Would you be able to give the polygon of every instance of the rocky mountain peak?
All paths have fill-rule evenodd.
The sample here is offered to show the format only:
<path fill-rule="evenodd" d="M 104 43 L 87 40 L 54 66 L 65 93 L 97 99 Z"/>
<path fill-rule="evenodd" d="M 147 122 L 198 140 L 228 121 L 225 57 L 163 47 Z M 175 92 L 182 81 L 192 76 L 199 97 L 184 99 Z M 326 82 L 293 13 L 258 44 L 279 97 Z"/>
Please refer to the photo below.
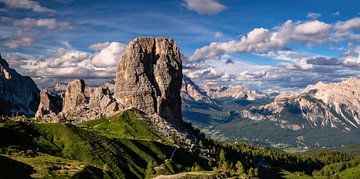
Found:
<path fill-rule="evenodd" d="M 182 63 L 179 49 L 176 43 L 172 40 L 165 38 L 137 38 L 129 43 L 117 67 L 114 95 L 117 102 L 126 108 L 136 108 L 148 114 L 157 114 L 169 121 L 182 121 L 181 108 L 181 98 L 180 94 L 182 79 Z"/>
<path fill-rule="evenodd" d="M 293 129 L 300 129 L 306 127 L 326 127 L 343 129 L 346 131 L 350 131 L 351 129 L 360 127 L 360 114 L 357 112 L 360 111 L 360 78 L 351 77 L 341 82 L 335 83 L 325 83 L 321 82 L 311 85 L 304 89 L 296 92 L 289 92 L 278 95 L 273 102 L 265 105 L 253 107 L 250 109 L 250 113 L 244 112 L 245 116 L 256 120 L 269 119 L 279 121 L 283 124 L 287 123 Z M 294 116 L 300 117 L 304 119 L 303 121 L 298 121 L 294 122 L 289 120 L 284 120 L 280 117 L 285 114 L 291 114 L 295 118 Z"/>
<path fill-rule="evenodd" d="M 69 83 L 65 91 L 65 93 L 63 103 L 63 108 L 62 112 L 65 113 L 67 112 L 86 105 L 85 88 L 85 84 L 84 80 L 77 79 L 70 82 Z"/>
<path fill-rule="evenodd" d="M 209 83 L 204 86 L 204 89 L 211 98 L 231 98 L 238 99 L 251 100 L 255 100 L 265 98 L 267 97 L 267 95 L 255 90 L 247 88 L 246 87 L 237 85 L 233 86 L 222 86 L 218 84 L 214 83 Z"/>
<path fill-rule="evenodd" d="M 54 116 L 58 114 L 61 111 L 62 107 L 62 99 L 61 97 L 57 95 L 52 93 L 45 89 L 41 89 L 40 92 L 40 103 L 38 107 L 38 109 L 35 115 L 35 117 L 43 117 L 47 115 Z"/>
<path fill-rule="evenodd" d="M 207 103 L 212 103 L 212 102 L 211 98 L 207 95 L 205 91 L 204 91 L 197 85 L 188 77 L 184 75 L 183 78 L 182 84 L 181 95 L 183 100 L 192 100 L 199 101 Z"/>
<path fill-rule="evenodd" d="M 5 115 L 14 114 L 19 114 L 30 115 L 28 116 L 34 115 L 36 110 L 39 103 L 39 90 L 33 80 L 29 77 L 18 74 L 15 70 L 11 69 L 8 63 L 0 55 L 0 114 L 7 114 Z"/>
<path fill-rule="evenodd" d="M 0 54 L 0 70 L 1 76 L 2 76 L 7 79 L 11 79 L 11 77 L 10 73 L 13 73 L 10 71 L 12 71 L 9 67 L 9 65 L 1 56 Z"/>

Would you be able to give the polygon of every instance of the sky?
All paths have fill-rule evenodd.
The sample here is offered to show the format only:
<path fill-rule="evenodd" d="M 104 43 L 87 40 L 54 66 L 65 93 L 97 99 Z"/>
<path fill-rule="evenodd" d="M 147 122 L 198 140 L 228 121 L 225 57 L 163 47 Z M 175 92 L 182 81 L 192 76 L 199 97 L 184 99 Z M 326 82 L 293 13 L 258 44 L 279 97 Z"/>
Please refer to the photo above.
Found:
<path fill-rule="evenodd" d="M 22 74 L 32 77 L 40 87 L 52 86 L 58 81 L 66 81 L 77 78 L 83 78 L 88 84 L 97 85 L 114 78 L 117 64 L 129 41 L 137 37 L 151 36 L 156 37 L 160 36 L 174 39 L 178 44 L 183 55 L 183 73 L 201 85 L 210 82 L 225 85 L 241 85 L 267 92 L 297 90 L 318 82 L 336 82 L 352 76 L 360 76 L 360 3 L 356 0 L 331 1 L 327 0 L 179 0 L 102 0 L 0 0 L 0 52 L 13 68 Z"/>

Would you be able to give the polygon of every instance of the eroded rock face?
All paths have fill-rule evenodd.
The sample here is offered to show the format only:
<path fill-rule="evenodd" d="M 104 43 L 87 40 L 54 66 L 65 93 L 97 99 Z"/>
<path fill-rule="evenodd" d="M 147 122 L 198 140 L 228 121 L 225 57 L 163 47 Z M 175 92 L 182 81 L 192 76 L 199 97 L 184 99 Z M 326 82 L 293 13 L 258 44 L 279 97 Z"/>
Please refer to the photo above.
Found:
<path fill-rule="evenodd" d="M 41 89 L 40 94 L 40 103 L 37 111 L 35 116 L 38 117 L 43 117 L 47 115 L 51 115 L 54 116 L 58 114 L 62 109 L 62 99 L 60 96 L 49 92 L 45 89 Z"/>
<path fill-rule="evenodd" d="M 31 78 L 27 76 L 23 76 L 19 74 L 14 70 L 10 68 L 8 64 L 0 55 L 0 114 L 4 115 L 19 114 L 23 114 L 29 116 L 33 116 L 37 109 L 39 102 L 39 90 L 34 82 Z"/>
<path fill-rule="evenodd" d="M 112 93 L 109 88 L 105 87 L 96 87 L 90 95 L 90 97 L 89 106 L 91 110 L 97 113 L 109 116 L 110 115 L 114 114 L 115 112 L 119 111 L 119 107 L 116 101 L 112 96 Z"/>
<path fill-rule="evenodd" d="M 117 68 L 115 87 L 114 94 L 117 102 L 127 108 L 136 108 L 148 114 L 158 114 L 167 120 L 174 121 L 181 121 L 181 99 L 180 94 L 182 79 L 182 63 L 179 49 L 174 41 L 164 38 L 139 38 L 130 42 Z"/>
<path fill-rule="evenodd" d="M 71 111 L 75 109 L 83 108 L 86 104 L 85 88 L 85 84 L 84 80 L 77 79 L 70 82 L 69 83 L 66 90 L 65 89 L 65 93 L 63 101 L 63 108 L 62 112 L 65 113 L 69 111 Z"/>

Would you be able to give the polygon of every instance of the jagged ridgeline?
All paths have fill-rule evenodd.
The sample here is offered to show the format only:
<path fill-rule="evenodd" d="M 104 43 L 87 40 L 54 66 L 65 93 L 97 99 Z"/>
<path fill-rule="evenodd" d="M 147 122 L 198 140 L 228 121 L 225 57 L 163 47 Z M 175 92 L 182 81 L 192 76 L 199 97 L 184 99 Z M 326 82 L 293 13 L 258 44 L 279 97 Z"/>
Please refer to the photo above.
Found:
<path fill-rule="evenodd" d="M 164 174 L 177 174 L 172 177 L 216 177 L 220 178 L 233 177 L 265 177 L 278 178 L 286 175 L 290 177 L 310 175 L 314 174 L 319 175 L 327 173 L 321 170 L 324 165 L 339 162 L 350 162 L 354 167 L 357 161 L 350 161 L 351 155 L 335 152 L 322 151 L 317 154 L 293 154 L 254 147 L 244 144 L 223 144 L 207 139 L 204 135 L 187 123 L 183 122 L 181 112 L 182 61 L 179 49 L 174 41 L 166 38 L 139 38 L 130 42 L 118 65 L 115 81 L 96 88 L 87 87 L 83 80 L 75 80 L 66 85 L 58 83 L 53 89 L 44 89 L 40 91 L 29 77 L 23 77 L 10 68 L 6 61 L 1 58 L 1 84 L 0 89 L 2 93 L 1 110 L 0 135 L 2 139 L 0 143 L 0 178 L 149 178 Z M 209 103 L 214 103 L 211 99 L 202 97 L 199 91 L 200 98 Z M 29 117 L 19 117 L 15 114 L 23 114 Z M 14 89 L 27 90 L 21 93 Z M 195 90 L 189 86 L 187 92 Z"/>

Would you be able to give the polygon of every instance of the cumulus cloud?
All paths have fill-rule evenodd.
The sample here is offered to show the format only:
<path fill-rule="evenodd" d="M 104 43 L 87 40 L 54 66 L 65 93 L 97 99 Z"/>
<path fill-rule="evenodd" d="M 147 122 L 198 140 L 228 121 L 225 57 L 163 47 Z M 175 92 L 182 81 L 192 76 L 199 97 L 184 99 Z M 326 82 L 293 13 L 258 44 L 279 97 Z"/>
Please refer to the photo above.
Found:
<path fill-rule="evenodd" d="M 202 63 L 187 61 L 183 72 L 199 84 L 205 84 L 211 82 L 216 82 L 225 85 L 229 84 L 234 85 L 242 85 L 250 88 L 254 88 L 266 92 L 274 92 L 291 91 L 306 87 L 307 85 L 316 83 L 320 81 L 333 82 L 340 81 L 351 76 L 360 76 L 360 48 L 355 48 L 346 53 L 340 58 L 335 58 L 296 52 L 289 50 L 281 50 L 274 54 L 269 53 L 268 56 L 274 55 L 274 56 L 282 58 L 287 61 L 284 63 L 280 62 L 270 66 L 260 65 L 245 62 L 240 59 L 228 55 L 224 55 L 218 59 L 213 59 L 201 62 Z M 230 58 L 232 63 L 226 63 Z"/>
<path fill-rule="evenodd" d="M 309 35 L 309 36 L 322 34 L 328 31 L 329 31 L 330 27 L 331 26 L 323 22 L 316 20 L 314 21 L 310 21 L 299 24 L 296 26 L 295 27 L 294 32 L 300 35 Z M 306 37 L 305 38 L 306 40 Z"/>
<path fill-rule="evenodd" d="M 55 12 L 54 10 L 41 6 L 39 3 L 31 0 L 0 0 L 0 3 L 2 3 L 6 5 L 7 7 L 17 9 L 28 9 L 34 11 L 34 12 L 47 13 Z"/>
<path fill-rule="evenodd" d="M 346 21 L 341 21 L 336 23 L 335 26 L 336 29 L 342 31 L 359 30 L 360 30 L 360 17 L 356 17 L 351 19 L 350 19 Z"/>
<path fill-rule="evenodd" d="M 329 38 L 327 38 L 331 25 L 316 20 L 314 21 L 298 22 L 294 23 L 293 21 L 289 20 L 279 26 L 276 26 L 271 30 L 263 28 L 256 28 L 240 38 L 240 40 L 233 40 L 225 42 L 213 42 L 208 45 L 201 48 L 197 49 L 194 53 L 189 59 L 191 61 L 200 61 L 217 58 L 227 53 L 253 53 L 262 54 L 267 53 L 274 50 L 281 50 L 285 48 L 287 44 L 291 42 L 295 42 L 302 43 L 308 45 L 319 44 L 327 42 Z"/>
<path fill-rule="evenodd" d="M 220 73 L 217 72 L 215 68 L 211 67 L 208 67 L 208 68 L 192 71 L 186 71 L 184 72 L 188 77 L 196 79 L 209 80 L 221 78 L 224 74 Z"/>
<path fill-rule="evenodd" d="M 313 12 L 309 12 L 307 15 L 308 18 L 313 19 L 314 19 L 314 20 L 319 18 L 320 16 L 321 18 L 321 14 Z"/>
<path fill-rule="evenodd" d="M 226 7 L 215 0 L 184 0 L 184 6 L 188 9 L 196 12 L 201 15 L 211 15 L 216 14 L 220 12 L 225 9 L 226 9 Z"/>
<path fill-rule="evenodd" d="M 358 46 L 355 48 L 350 50 L 345 54 L 344 55 L 342 58 L 342 63 L 347 66 L 355 66 L 359 67 L 360 65 L 360 46 Z"/>
<path fill-rule="evenodd" d="M 105 42 L 103 43 L 97 43 L 90 46 L 90 48 L 91 48 L 98 51 L 93 57 L 91 60 L 92 64 L 93 64 L 98 67 L 115 67 L 118 63 L 124 51 L 125 51 L 126 45 L 118 42 Z"/>
<path fill-rule="evenodd" d="M 17 64 L 20 66 L 13 66 L 18 70 L 23 71 L 25 75 L 28 75 L 34 78 L 38 85 L 43 86 L 52 86 L 55 82 L 64 80 L 77 78 L 88 79 L 111 79 L 114 77 L 116 69 L 115 67 L 109 68 L 96 67 L 91 61 L 91 54 L 84 52 L 76 50 L 67 50 L 60 48 L 62 49 L 58 49 L 57 53 L 51 56 L 44 58 L 28 58 L 21 64 Z M 9 58 L 11 61 L 11 55 Z"/>
<path fill-rule="evenodd" d="M 70 79 L 79 78 L 91 80 L 92 84 L 99 84 L 106 80 L 113 79 L 115 75 L 117 64 L 121 56 L 125 49 L 125 45 L 118 42 L 104 42 L 102 43 L 97 43 L 90 46 L 91 49 L 95 50 L 95 53 L 90 53 L 73 49 L 69 49 L 59 48 L 55 53 L 45 57 L 39 57 L 20 54 L 4 54 L 3 56 L 13 68 L 25 75 L 32 76 L 39 86 L 50 86 L 59 81 L 66 81 Z"/>

